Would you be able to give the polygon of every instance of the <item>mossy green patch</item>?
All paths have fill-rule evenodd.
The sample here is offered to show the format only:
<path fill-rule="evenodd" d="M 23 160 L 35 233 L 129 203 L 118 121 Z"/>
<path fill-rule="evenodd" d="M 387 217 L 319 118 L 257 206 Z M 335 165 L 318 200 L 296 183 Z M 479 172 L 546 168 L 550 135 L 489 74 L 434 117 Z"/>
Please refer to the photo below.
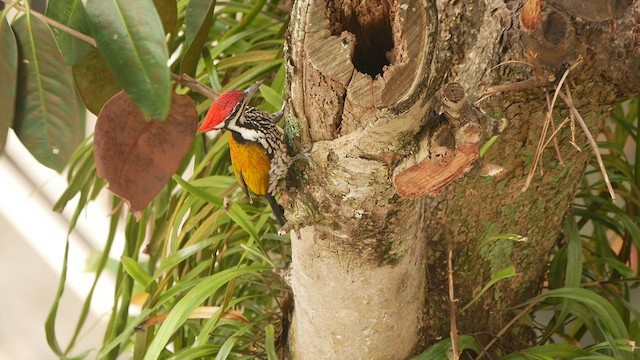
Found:
<path fill-rule="evenodd" d="M 490 273 L 493 274 L 511 265 L 511 259 L 514 243 L 513 241 L 503 240 L 497 240 L 499 241 L 494 241 L 478 249 L 478 253 L 485 261 L 489 262 L 490 268 Z M 484 229 L 481 239 L 483 239 L 500 234 L 502 230 L 499 225 L 491 222 L 485 222 Z"/>
<path fill-rule="evenodd" d="M 528 167 L 532 165 L 532 163 L 534 155 L 533 151 L 527 150 L 523 150 L 521 153 L 521 158 L 525 166 Z"/>

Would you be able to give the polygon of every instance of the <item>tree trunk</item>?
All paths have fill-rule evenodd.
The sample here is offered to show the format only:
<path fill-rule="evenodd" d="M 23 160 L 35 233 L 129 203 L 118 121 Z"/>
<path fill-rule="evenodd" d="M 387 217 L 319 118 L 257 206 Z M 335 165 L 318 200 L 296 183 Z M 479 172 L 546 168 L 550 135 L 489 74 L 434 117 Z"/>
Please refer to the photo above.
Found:
<path fill-rule="evenodd" d="M 518 275 L 500 283 L 457 319 L 459 333 L 479 334 L 481 343 L 490 340 L 515 315 L 508 310 L 539 292 L 554 245 L 586 164 L 592 153 L 580 132 L 575 140 L 584 151 L 579 152 L 570 144 L 571 133 L 567 126 L 557 134 L 563 167 L 552 147 L 542 153 L 543 176 L 537 172 L 526 192 L 522 192 L 543 127 L 547 109 L 545 94 L 552 93 L 567 68 L 582 59 L 567 79 L 574 103 L 594 134 L 598 130 L 612 105 L 635 93 L 640 86 L 640 1 L 613 1 L 603 18 L 600 2 L 562 1 L 562 8 L 550 1 L 540 8 L 537 1 L 528 1 L 524 16 L 521 1 L 417 1 L 308 0 L 294 3 L 286 50 L 289 85 L 287 132 L 296 149 L 308 154 L 295 165 L 285 205 L 292 236 L 293 255 L 290 280 L 296 304 L 289 345 L 295 359 L 403 359 L 417 353 L 441 337 L 449 337 L 449 300 L 447 282 L 447 238 L 453 240 L 455 292 L 460 304 L 467 304 L 496 272 L 513 265 Z M 477 99 L 488 91 L 506 90 L 500 86 L 530 79 L 479 103 L 487 114 L 508 124 L 481 161 L 503 167 L 505 171 L 491 178 L 477 176 L 478 146 L 464 147 L 458 139 L 443 160 L 434 158 L 433 127 L 438 122 L 436 93 L 445 83 L 456 81 L 465 89 L 468 99 Z M 517 326 L 503 338 L 504 352 L 527 345 L 526 329 Z M 527 238 L 526 242 L 496 241 L 487 245 L 481 240 L 503 233 L 516 233 Z M 567 105 L 557 101 L 555 115 L 558 120 L 568 116 Z M 534 69 L 518 64 L 495 65 L 510 60 L 534 62 Z M 435 177 L 438 184 L 423 184 Z"/>

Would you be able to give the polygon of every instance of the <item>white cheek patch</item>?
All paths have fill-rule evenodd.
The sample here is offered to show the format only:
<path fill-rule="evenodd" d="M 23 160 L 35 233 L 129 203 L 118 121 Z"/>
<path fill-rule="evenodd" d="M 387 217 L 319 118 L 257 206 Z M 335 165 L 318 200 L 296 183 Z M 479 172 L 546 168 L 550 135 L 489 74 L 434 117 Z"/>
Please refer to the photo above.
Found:
<path fill-rule="evenodd" d="M 234 131 L 240 134 L 245 140 L 250 141 L 257 141 L 261 138 L 261 133 L 255 130 L 242 127 L 238 127 L 235 122 L 231 122 L 228 126 L 228 130 Z"/>

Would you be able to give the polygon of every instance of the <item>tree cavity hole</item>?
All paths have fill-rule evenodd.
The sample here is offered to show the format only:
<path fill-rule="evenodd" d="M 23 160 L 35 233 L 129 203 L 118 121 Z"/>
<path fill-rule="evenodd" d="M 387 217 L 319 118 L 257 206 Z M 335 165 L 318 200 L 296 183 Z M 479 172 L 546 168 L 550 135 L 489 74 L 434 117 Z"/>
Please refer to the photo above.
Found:
<path fill-rule="evenodd" d="M 353 58 L 353 66 L 360 72 L 369 75 L 373 78 L 383 73 L 385 67 L 392 63 L 392 55 L 394 46 L 392 28 L 392 13 L 389 0 L 376 1 L 358 0 L 340 0 L 336 1 L 330 1 L 327 8 L 330 22 L 332 35 L 339 36 L 344 30 L 355 36 L 356 41 Z"/>
<path fill-rule="evenodd" d="M 564 18 L 556 12 L 551 12 L 546 19 L 546 21 L 543 26 L 544 26 L 544 38 L 550 43 L 555 46 L 557 46 L 564 40 L 567 35 L 567 25 Z"/>

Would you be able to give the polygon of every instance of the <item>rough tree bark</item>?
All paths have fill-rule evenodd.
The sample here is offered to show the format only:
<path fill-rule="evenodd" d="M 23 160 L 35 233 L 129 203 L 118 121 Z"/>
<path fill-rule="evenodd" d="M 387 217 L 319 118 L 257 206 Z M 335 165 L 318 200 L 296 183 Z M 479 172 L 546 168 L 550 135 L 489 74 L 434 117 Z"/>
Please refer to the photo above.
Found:
<path fill-rule="evenodd" d="M 547 110 L 545 94 L 552 92 L 566 69 L 581 57 L 583 62 L 567 78 L 576 106 L 595 134 L 614 104 L 638 92 L 640 80 L 640 1 L 611 1 L 603 12 L 600 1 L 529 1 L 523 18 L 523 1 L 311 0 L 294 3 L 285 55 L 289 76 L 287 130 L 296 150 L 307 152 L 307 159 L 298 162 L 289 183 L 286 210 L 292 237 L 293 255 L 290 280 L 296 302 L 289 345 L 295 359 L 403 359 L 419 352 L 438 338 L 449 337 L 446 250 L 442 219 L 447 218 L 447 228 L 455 244 L 454 260 L 456 295 L 461 305 L 467 303 L 497 271 L 514 265 L 518 275 L 502 282 L 457 319 L 460 333 L 478 334 L 481 342 L 490 340 L 514 314 L 508 310 L 540 291 L 551 251 L 559 235 L 564 218 L 591 153 L 582 134 L 576 140 L 585 151 L 577 152 L 570 143 L 570 130 L 560 130 L 558 140 L 564 166 L 560 165 L 553 148 L 543 152 L 544 175 L 537 173 L 527 191 L 521 192 L 531 165 Z M 434 93 L 448 81 L 461 83 L 470 99 L 477 99 L 494 86 L 528 80 L 524 89 L 501 92 L 480 103 L 480 107 L 492 117 L 509 123 L 482 160 L 502 166 L 506 170 L 493 178 L 483 178 L 470 171 L 447 186 L 439 194 L 409 199 L 400 197 L 393 180 L 402 169 L 424 163 L 428 172 L 437 161 L 428 147 L 429 128 L 436 120 Z M 503 338 L 504 352 L 527 345 L 527 329 L 516 326 Z M 496 242 L 479 248 L 480 240 L 502 233 L 516 233 L 527 237 L 527 242 Z M 540 64 L 536 70 L 518 64 L 496 65 L 512 59 Z M 567 107 L 559 100 L 554 117 L 567 117 Z"/>

